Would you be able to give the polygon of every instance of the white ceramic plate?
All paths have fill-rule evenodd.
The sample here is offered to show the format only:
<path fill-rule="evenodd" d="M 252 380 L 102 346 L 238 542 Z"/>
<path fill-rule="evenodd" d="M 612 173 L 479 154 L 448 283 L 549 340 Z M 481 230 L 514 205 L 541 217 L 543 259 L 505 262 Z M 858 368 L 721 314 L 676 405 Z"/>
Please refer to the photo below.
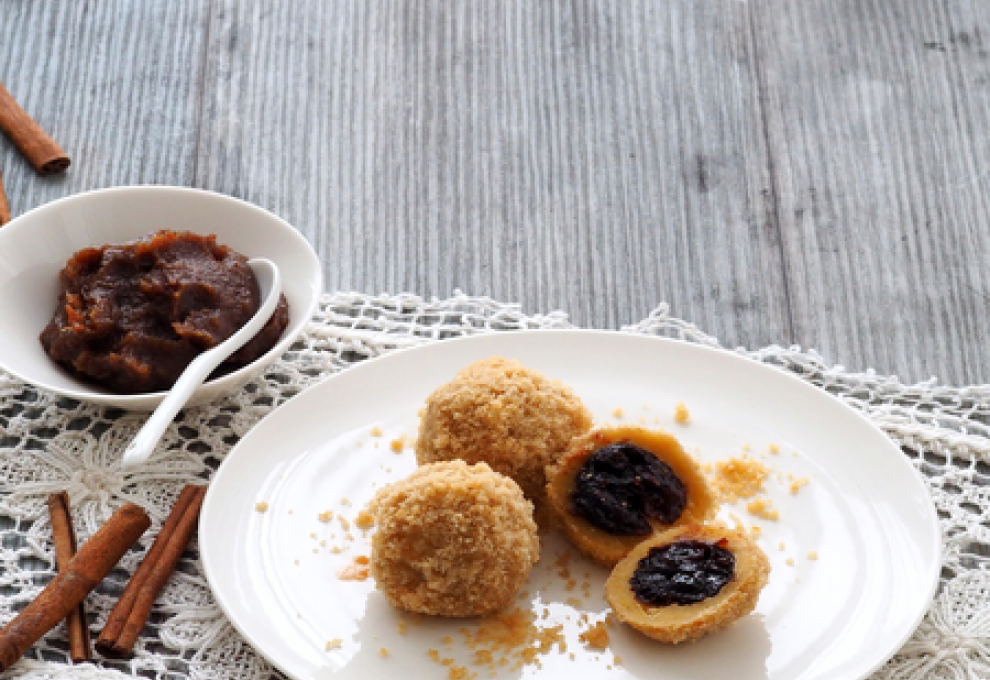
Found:
<path fill-rule="evenodd" d="M 891 656 L 913 631 L 930 603 L 940 570 L 940 541 L 936 515 L 925 486 L 901 452 L 863 417 L 832 397 L 790 375 L 738 356 L 682 342 L 607 332 L 537 331 L 488 335 L 431 344 L 361 364 L 306 391 L 267 417 L 236 446 L 218 471 L 205 500 L 200 527 L 202 559 L 216 598 L 239 631 L 266 657 L 293 678 L 446 678 L 449 670 L 427 656 L 429 648 L 483 678 L 539 677 L 740 680 L 861 679 Z M 368 555 L 368 537 L 352 525 L 357 512 L 381 485 L 404 476 L 416 467 L 411 444 L 394 453 L 391 441 L 415 438 L 418 411 L 429 393 L 470 362 L 494 355 L 514 358 L 571 386 L 602 422 L 642 423 L 671 431 L 705 463 L 749 453 L 776 471 L 764 486 L 781 518 L 771 522 L 749 515 L 743 505 L 726 507 L 723 517 L 762 527 L 760 541 L 774 568 L 756 611 L 726 630 L 693 644 L 670 647 L 657 644 L 622 626 L 613 627 L 608 651 L 586 649 L 577 637 L 589 621 L 601 620 L 608 610 L 600 590 L 607 572 L 576 556 L 569 561 L 570 591 L 558 557 L 569 548 L 555 536 L 545 540 L 541 558 L 518 604 L 548 614 L 538 625 L 563 624 L 568 649 L 539 655 L 540 664 L 513 671 L 473 665 L 461 629 L 476 631 L 477 621 L 409 620 L 374 591 L 373 582 L 340 581 L 336 575 L 358 555 Z M 682 426 L 672 418 L 678 401 L 688 406 L 690 422 Z M 336 513 L 330 524 L 317 519 L 327 509 Z M 809 481 L 792 494 L 792 478 Z M 337 521 L 341 514 L 352 523 L 348 532 Z M 327 642 L 337 639 L 341 646 L 327 651 Z"/>
<path fill-rule="evenodd" d="M 97 190 L 58 200 L 21 215 L 0 229 L 0 317 L 3 321 L 3 340 L 0 344 L 0 367 L 30 384 L 74 399 L 134 410 L 153 410 L 166 393 L 116 394 L 77 378 L 48 358 L 38 338 L 55 311 L 58 275 L 71 255 L 84 248 L 131 241 L 163 229 L 217 235 L 217 240 L 249 257 L 267 257 L 279 266 L 290 317 L 289 324 L 276 346 L 250 364 L 205 382 L 196 392 L 189 405 L 206 402 L 243 386 L 284 353 L 313 316 L 322 288 L 322 269 L 314 250 L 299 232 L 273 214 L 241 200 L 208 191 L 181 187 L 139 186 Z"/>

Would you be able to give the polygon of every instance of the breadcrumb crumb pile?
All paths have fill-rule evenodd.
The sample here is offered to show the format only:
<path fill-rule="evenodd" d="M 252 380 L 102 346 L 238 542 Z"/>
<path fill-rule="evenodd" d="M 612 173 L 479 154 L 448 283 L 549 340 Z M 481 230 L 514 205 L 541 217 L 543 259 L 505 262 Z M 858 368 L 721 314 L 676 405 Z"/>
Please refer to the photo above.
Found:
<path fill-rule="evenodd" d="M 740 498 L 751 498 L 763 489 L 763 484 L 771 472 L 769 468 L 758 461 L 746 456 L 739 458 L 733 458 L 715 463 L 711 477 L 711 482 L 719 494 L 723 502 L 733 502 Z"/>

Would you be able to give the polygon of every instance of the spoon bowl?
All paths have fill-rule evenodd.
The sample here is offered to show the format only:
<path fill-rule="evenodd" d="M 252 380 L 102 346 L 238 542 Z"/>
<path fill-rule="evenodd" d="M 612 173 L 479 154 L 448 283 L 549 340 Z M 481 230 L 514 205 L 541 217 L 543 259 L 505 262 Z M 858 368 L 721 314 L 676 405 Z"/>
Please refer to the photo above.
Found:
<path fill-rule="evenodd" d="M 124 452 L 122 462 L 122 469 L 131 469 L 141 464 L 151 455 L 168 425 L 215 368 L 256 335 L 271 317 L 278 302 L 282 287 L 279 269 L 272 261 L 262 258 L 249 259 L 248 265 L 253 271 L 261 292 L 262 303 L 248 322 L 226 340 L 197 356 L 185 369 Z"/>

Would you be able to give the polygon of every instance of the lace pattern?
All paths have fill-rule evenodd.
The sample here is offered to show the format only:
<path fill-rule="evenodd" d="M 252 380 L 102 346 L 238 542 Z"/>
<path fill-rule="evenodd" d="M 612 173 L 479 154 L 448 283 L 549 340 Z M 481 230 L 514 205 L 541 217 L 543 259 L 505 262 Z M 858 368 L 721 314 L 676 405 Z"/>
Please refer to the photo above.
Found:
<path fill-rule="evenodd" d="M 318 313 L 298 343 L 260 379 L 222 401 L 184 411 L 166 433 L 161 448 L 169 450 L 135 472 L 122 472 L 118 463 L 121 452 L 143 422 L 143 416 L 82 404 L 41 392 L 0 372 L 0 624 L 5 624 L 44 587 L 55 571 L 46 503 L 49 492 L 67 489 L 80 542 L 89 537 L 124 501 L 135 501 L 148 510 L 154 524 L 141 543 L 86 601 L 92 628 L 98 631 L 185 483 L 207 480 L 226 453 L 264 415 L 322 377 L 393 350 L 448 338 L 510 330 L 571 327 L 565 314 L 526 315 L 516 306 L 458 294 L 449 299 L 427 301 L 413 295 L 379 296 L 340 293 L 323 296 Z M 849 372 L 797 347 L 772 346 L 757 350 L 728 350 L 793 373 L 835 395 L 865 414 L 897 442 L 928 483 L 942 523 L 945 546 L 942 580 L 935 603 L 915 634 L 891 661 L 875 673 L 873 680 L 990 678 L 990 521 L 990 411 L 990 386 L 950 387 L 931 381 L 906 386 L 893 377 Z M 234 631 L 213 600 L 200 566 L 195 541 L 159 599 L 149 623 L 152 634 L 139 640 L 133 659 L 67 667 L 68 647 L 61 625 L 44 638 L 5 677 L 36 680 L 55 678 L 103 679 L 137 675 L 163 680 L 183 677 L 258 680 L 281 676 Z M 621 331 L 669 337 L 720 348 L 718 340 L 660 306 L 646 319 Z"/>

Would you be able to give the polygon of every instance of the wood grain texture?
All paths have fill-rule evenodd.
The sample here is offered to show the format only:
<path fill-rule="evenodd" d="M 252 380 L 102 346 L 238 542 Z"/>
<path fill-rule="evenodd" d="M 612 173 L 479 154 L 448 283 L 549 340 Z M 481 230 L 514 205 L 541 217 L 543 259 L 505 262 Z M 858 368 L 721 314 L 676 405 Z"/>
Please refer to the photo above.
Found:
<path fill-rule="evenodd" d="M 156 183 L 198 186 L 245 198 L 286 218 L 312 241 L 324 262 L 327 288 L 447 297 L 454 289 L 520 303 L 528 313 L 564 309 L 578 325 L 611 328 L 640 319 L 661 301 L 731 346 L 799 343 L 859 371 L 868 367 L 915 381 L 933 374 L 953 383 L 990 382 L 983 350 L 986 339 L 989 173 L 983 166 L 990 130 L 987 95 L 990 6 L 980 0 L 812 0 L 792 4 L 774 0 L 581 0 L 570 2 L 395 0 L 172 0 L 77 2 L 0 0 L 0 79 L 74 160 L 66 176 L 37 178 L 6 140 L 0 140 L 0 166 L 15 213 L 81 190 L 123 184 Z"/>
<path fill-rule="evenodd" d="M 731 343 L 760 345 L 789 336 L 778 235 L 768 222 L 763 191 L 769 187 L 745 4 L 717 2 L 633 3 L 429 2 L 242 3 L 218 2 L 211 31 L 207 81 L 212 86 L 195 183 L 255 201 L 285 217 L 313 241 L 325 264 L 327 288 L 371 292 L 408 290 L 429 296 L 448 296 L 455 290 L 523 303 L 526 310 L 566 309 L 578 324 L 611 327 L 643 318 L 659 301 L 670 300 L 676 313 L 693 319 Z"/>
<path fill-rule="evenodd" d="M 814 0 L 798 3 L 759 2 L 754 16 L 764 89 L 765 110 L 796 342 L 821 349 L 826 356 L 856 367 L 870 366 L 915 381 L 936 375 L 954 382 L 990 382 L 987 311 L 990 288 L 990 234 L 987 230 L 990 144 L 990 3 L 964 0 L 924 0 L 902 3 L 879 0 Z"/>
<path fill-rule="evenodd" d="M 206 6 L 197 0 L 134 3 L 127 0 L 82 1 L 73 3 L 0 1 L 0 78 L 20 104 L 74 160 L 66 175 L 38 178 L 5 138 L 0 137 L 0 163 L 12 208 L 17 213 L 80 191 L 116 185 L 153 183 L 187 185 L 193 177 L 203 71 Z"/>

